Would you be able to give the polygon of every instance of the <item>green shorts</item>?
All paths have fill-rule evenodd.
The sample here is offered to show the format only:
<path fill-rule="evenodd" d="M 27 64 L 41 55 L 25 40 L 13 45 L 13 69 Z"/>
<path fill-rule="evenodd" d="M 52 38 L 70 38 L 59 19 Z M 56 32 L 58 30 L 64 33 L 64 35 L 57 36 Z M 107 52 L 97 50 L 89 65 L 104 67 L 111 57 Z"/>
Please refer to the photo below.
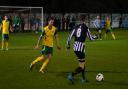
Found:
<path fill-rule="evenodd" d="M 8 41 L 9 39 L 9 34 L 2 34 L 2 40 Z"/>
<path fill-rule="evenodd" d="M 110 28 L 110 32 L 112 32 L 112 28 Z"/>
<path fill-rule="evenodd" d="M 42 54 L 42 55 L 53 54 L 53 47 L 49 47 L 44 45 L 42 47 L 42 52 L 41 50 Z"/>
<path fill-rule="evenodd" d="M 106 33 L 111 32 L 112 32 L 112 28 L 108 29 L 106 29 Z"/>

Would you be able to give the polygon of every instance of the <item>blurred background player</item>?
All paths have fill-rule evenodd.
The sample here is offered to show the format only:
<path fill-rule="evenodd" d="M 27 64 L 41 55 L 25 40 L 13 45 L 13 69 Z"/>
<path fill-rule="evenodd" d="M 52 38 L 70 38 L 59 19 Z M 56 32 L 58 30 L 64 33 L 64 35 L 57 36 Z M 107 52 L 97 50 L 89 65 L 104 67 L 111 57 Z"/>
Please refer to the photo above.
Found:
<path fill-rule="evenodd" d="M 94 20 L 94 25 L 96 28 L 97 33 L 96 34 L 99 40 L 102 40 L 101 31 L 101 23 L 100 16 L 97 16 L 95 22 Z"/>
<path fill-rule="evenodd" d="M 109 17 L 106 18 L 106 23 L 105 28 L 106 26 L 105 31 L 105 40 L 109 31 L 110 32 L 112 36 L 113 39 L 115 40 L 116 39 L 114 33 L 112 31 L 111 25 L 111 21 Z"/>
<path fill-rule="evenodd" d="M 34 66 L 35 64 L 36 63 L 40 61 L 43 61 L 42 67 L 40 68 L 39 72 L 43 74 L 44 74 L 44 71 L 46 67 L 50 61 L 52 57 L 53 51 L 53 40 L 55 35 L 55 37 L 57 49 L 61 49 L 60 48 L 58 41 L 59 40 L 58 37 L 57 31 L 56 27 L 53 26 L 54 22 L 54 19 L 53 18 L 49 18 L 48 23 L 48 25 L 44 27 L 43 31 L 41 35 L 38 40 L 37 44 L 35 48 L 38 48 L 38 46 L 42 38 L 43 38 L 42 50 L 41 53 L 42 51 L 42 56 L 35 58 L 37 59 L 33 61 L 30 65 L 30 69 L 31 71 Z"/>
<path fill-rule="evenodd" d="M 4 21 L 3 19 L 1 24 L 2 36 L 2 45 L 1 50 L 4 50 L 5 47 L 5 50 L 8 50 L 8 46 L 9 36 L 9 31 L 13 32 L 12 31 L 12 27 L 10 21 L 9 21 L 7 16 L 4 16 Z"/>
<path fill-rule="evenodd" d="M 14 32 L 19 32 L 20 30 L 20 28 L 21 20 L 19 16 L 15 14 L 13 18 L 12 17 L 12 21 Z"/>
<path fill-rule="evenodd" d="M 87 79 L 85 77 L 85 41 L 87 36 L 90 40 L 94 40 L 93 39 L 91 35 L 88 27 L 86 26 L 85 21 L 86 18 L 85 15 L 81 15 L 80 18 L 81 23 L 75 27 L 71 33 L 68 38 L 67 45 L 67 49 L 70 49 L 70 45 L 73 35 L 75 39 L 74 45 L 74 49 L 73 47 L 74 51 L 74 52 L 78 58 L 79 65 L 75 70 L 75 71 L 68 75 L 68 80 L 70 80 L 73 84 L 74 80 L 74 76 L 80 73 L 82 73 L 82 77 L 81 82 L 87 82 Z"/>

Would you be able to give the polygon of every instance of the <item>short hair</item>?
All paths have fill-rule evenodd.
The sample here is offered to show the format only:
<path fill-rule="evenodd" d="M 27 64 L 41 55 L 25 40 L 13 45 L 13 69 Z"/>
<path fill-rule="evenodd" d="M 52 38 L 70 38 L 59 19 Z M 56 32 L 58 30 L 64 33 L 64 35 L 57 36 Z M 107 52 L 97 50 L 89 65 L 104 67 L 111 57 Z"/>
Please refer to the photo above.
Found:
<path fill-rule="evenodd" d="M 85 21 L 86 19 L 86 15 L 80 15 L 80 21 Z"/>
<path fill-rule="evenodd" d="M 48 21 L 53 20 L 55 19 L 53 17 L 49 17 L 48 20 Z"/>

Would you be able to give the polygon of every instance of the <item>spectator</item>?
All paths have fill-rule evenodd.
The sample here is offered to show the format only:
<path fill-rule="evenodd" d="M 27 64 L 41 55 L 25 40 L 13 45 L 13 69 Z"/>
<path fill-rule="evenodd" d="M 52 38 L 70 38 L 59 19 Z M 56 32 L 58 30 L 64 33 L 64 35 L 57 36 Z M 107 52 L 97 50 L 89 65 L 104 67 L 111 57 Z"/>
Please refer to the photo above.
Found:
<path fill-rule="evenodd" d="M 66 21 L 66 30 L 68 30 L 69 29 L 70 17 L 71 16 L 67 16 Z"/>
<path fill-rule="evenodd" d="M 23 17 L 21 17 L 21 31 L 24 32 L 24 30 L 25 22 Z"/>
<path fill-rule="evenodd" d="M 35 31 L 35 17 L 33 15 L 30 19 L 30 29 L 31 31 Z"/>
<path fill-rule="evenodd" d="M 122 17 L 120 17 L 119 22 L 119 28 L 122 28 Z"/>

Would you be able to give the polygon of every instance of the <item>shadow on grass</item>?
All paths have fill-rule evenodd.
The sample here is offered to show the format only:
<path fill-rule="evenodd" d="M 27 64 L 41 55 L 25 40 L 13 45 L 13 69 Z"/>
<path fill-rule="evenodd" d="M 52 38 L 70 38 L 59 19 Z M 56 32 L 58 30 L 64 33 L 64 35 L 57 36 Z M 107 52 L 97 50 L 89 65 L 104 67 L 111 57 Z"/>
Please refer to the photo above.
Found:
<path fill-rule="evenodd" d="M 128 73 L 128 71 L 85 71 L 88 73 Z M 56 76 L 61 76 L 66 77 L 68 73 L 71 73 L 71 71 L 62 71 L 64 72 L 60 71 L 48 71 L 48 73 L 56 73 L 58 75 Z"/>
<path fill-rule="evenodd" d="M 64 72 L 60 71 L 61 72 L 57 71 L 49 71 L 47 72 L 53 74 L 53 73 L 58 77 L 62 77 L 66 79 L 67 79 L 68 72 L 69 73 L 71 73 L 71 71 L 62 71 Z M 117 73 L 121 74 L 122 73 L 126 73 L 127 75 L 128 72 L 126 71 L 85 71 L 88 73 Z M 116 85 L 126 85 L 124 86 L 128 85 L 128 83 L 117 81 L 116 82 L 112 81 L 103 81 L 104 83 L 108 83 Z M 76 81 L 80 81 L 77 79 L 76 77 Z"/>
<path fill-rule="evenodd" d="M 110 81 L 106 80 L 102 82 L 95 82 L 95 84 L 99 86 L 105 84 L 107 84 L 119 86 L 128 86 L 128 83 L 124 81 L 125 82 L 119 81 Z M 56 76 L 57 77 L 61 77 L 65 79 L 67 79 L 67 75 L 72 72 L 70 71 L 62 71 L 64 72 L 60 71 L 46 71 L 46 74 L 51 74 Z M 128 72 L 124 71 L 85 71 L 88 73 L 100 73 L 98 72 L 105 73 L 128 73 Z M 76 77 L 75 79 L 75 83 L 76 82 L 80 81 L 80 78 Z M 94 82 L 93 80 L 92 82 L 90 81 L 88 82 L 93 84 Z M 36 67 L 35 70 L 37 70 L 40 68 Z M 37 72 L 38 72 L 39 71 L 37 71 Z M 69 82 L 69 84 L 70 84 L 70 83 Z"/>

